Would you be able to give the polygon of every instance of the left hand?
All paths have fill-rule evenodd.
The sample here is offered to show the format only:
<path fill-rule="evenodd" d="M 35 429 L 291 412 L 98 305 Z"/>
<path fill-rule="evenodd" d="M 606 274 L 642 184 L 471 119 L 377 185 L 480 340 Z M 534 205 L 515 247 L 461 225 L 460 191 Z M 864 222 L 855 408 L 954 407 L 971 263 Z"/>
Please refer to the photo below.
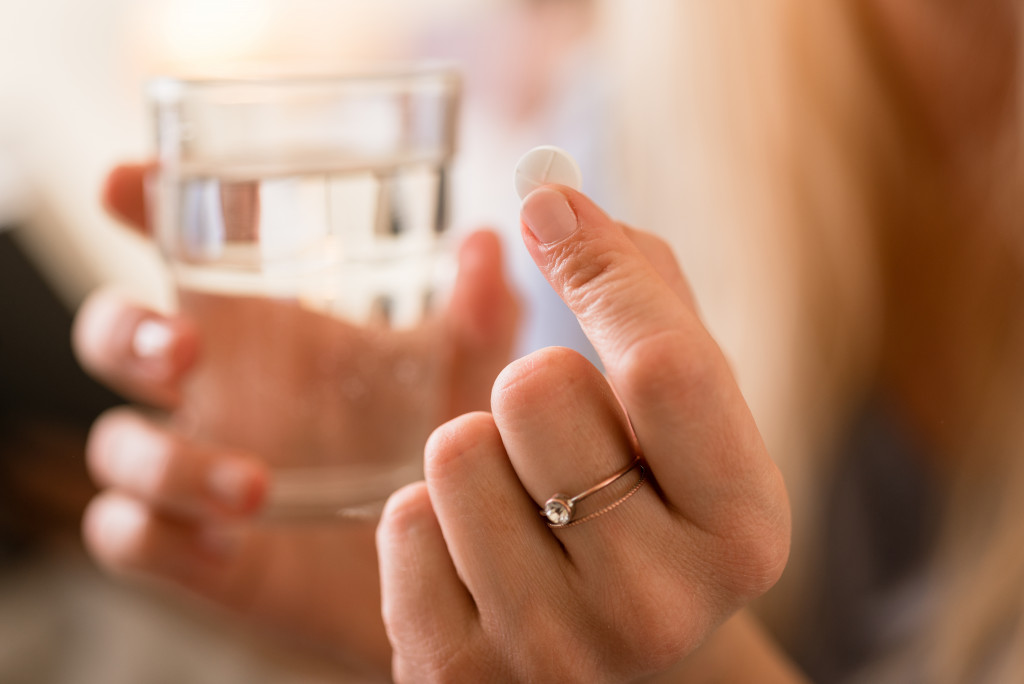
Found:
<path fill-rule="evenodd" d="M 352 666 L 387 672 L 391 653 L 381 622 L 373 521 L 353 520 L 329 524 L 279 525 L 262 523 L 258 517 L 270 476 L 258 448 L 270 436 L 302 426 L 332 426 L 341 444 L 410 436 L 398 410 L 409 398 L 383 394 L 363 413 L 349 416 L 324 400 L 247 422 L 245 384 L 226 382 L 217 394 L 205 393 L 212 414 L 235 415 L 235 434 L 243 433 L 253 448 L 208 441 L 178 428 L 173 418 L 181 409 L 184 384 L 196 382 L 197 361 L 224 352 L 223 338 L 218 351 L 193 320 L 147 310 L 106 291 L 92 295 L 75 318 L 74 347 L 83 366 L 101 381 L 152 409 L 120 407 L 99 418 L 91 433 L 86 460 L 100 489 L 82 521 L 86 545 L 99 562 L 116 571 L 171 583 L 255 622 L 332 654 Z M 444 352 L 451 356 L 451 376 L 438 396 L 429 398 L 439 420 L 486 405 L 491 382 L 509 358 L 519 307 L 503 276 L 500 245 L 495 234 L 480 230 L 463 241 L 454 291 L 440 322 Z M 129 165 L 116 168 L 109 177 L 102 197 L 109 210 L 135 231 L 150 236 L 142 182 L 147 166 Z M 288 314 L 289 308 L 267 301 L 249 301 L 204 311 L 222 326 L 262 313 Z M 327 318 L 323 338 L 339 347 L 359 341 L 351 327 Z M 300 369 L 306 357 L 286 355 Z M 291 375 L 278 372 L 278 381 Z"/>
<path fill-rule="evenodd" d="M 607 368 L 608 379 L 575 352 L 556 348 L 542 350 L 507 367 L 493 387 L 490 413 L 470 413 L 436 430 L 426 449 L 426 481 L 402 489 L 390 499 L 377 532 L 385 623 L 393 649 L 393 675 L 397 681 L 620 681 L 662 670 L 686 656 L 734 611 L 775 584 L 786 562 L 789 542 L 789 510 L 785 489 L 722 354 L 701 323 L 683 277 L 663 242 L 613 222 L 579 192 L 549 185 L 525 199 L 523 239 L 538 265 L 578 318 Z M 606 514 L 573 527 L 549 528 L 537 510 L 555 492 L 577 495 L 623 467 L 641 453 L 652 481 Z M 580 503 L 580 517 L 620 500 L 637 479 L 636 471 Z"/>

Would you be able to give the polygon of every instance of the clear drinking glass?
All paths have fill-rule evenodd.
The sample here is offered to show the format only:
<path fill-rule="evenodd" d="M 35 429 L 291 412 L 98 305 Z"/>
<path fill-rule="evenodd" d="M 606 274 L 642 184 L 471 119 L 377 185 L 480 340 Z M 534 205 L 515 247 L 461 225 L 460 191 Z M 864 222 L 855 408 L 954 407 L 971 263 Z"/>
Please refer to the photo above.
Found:
<path fill-rule="evenodd" d="M 422 448 L 429 433 L 443 419 L 448 361 L 434 312 L 451 279 L 453 263 L 446 239 L 449 166 L 453 153 L 460 85 L 457 74 L 447 68 L 412 68 L 338 77 L 153 81 L 147 91 L 155 118 L 158 165 L 149 182 L 153 225 L 176 284 L 180 311 L 200 328 L 200 361 L 188 383 L 179 422 L 195 437 L 257 454 L 273 468 L 268 517 L 322 517 L 375 508 L 396 488 L 422 476 Z"/>

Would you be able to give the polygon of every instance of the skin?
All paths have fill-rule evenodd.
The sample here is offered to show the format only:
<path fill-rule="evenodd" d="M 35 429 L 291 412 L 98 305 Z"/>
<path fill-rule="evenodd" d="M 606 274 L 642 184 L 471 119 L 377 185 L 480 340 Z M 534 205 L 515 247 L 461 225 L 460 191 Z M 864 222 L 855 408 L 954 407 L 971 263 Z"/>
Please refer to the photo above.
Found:
<path fill-rule="evenodd" d="M 373 521 L 349 521 L 323 526 L 277 526 L 254 523 L 264 505 L 269 476 L 256 451 L 223 447 L 189 432 L 179 414 L 185 383 L 203 357 L 203 345 L 193 321 L 146 310 L 110 292 L 100 291 L 89 298 L 77 315 L 72 341 L 82 365 L 100 380 L 151 408 L 118 408 L 102 416 L 93 427 L 87 449 L 89 470 L 103 490 L 90 505 L 82 522 L 85 540 L 94 557 L 114 571 L 168 582 L 372 672 L 387 673 L 391 653 L 381 622 Z M 459 274 L 451 301 L 439 324 L 423 332 L 434 338 L 427 347 L 445 346 L 452 362 L 438 421 L 486 405 L 491 383 L 509 357 L 519 306 L 503 279 L 499 244 L 493 233 L 479 232 L 468 237 L 459 253 Z M 147 167 L 128 164 L 111 171 L 103 192 L 104 206 L 130 228 L 148 235 L 142 186 Z M 357 418 L 367 425 L 393 425 L 392 402 L 384 395 Z M 238 426 L 240 432 L 257 428 L 267 436 L 296 418 L 285 414 Z M 136 337 L 145 326 L 160 328 L 159 343 L 138 347 Z M 353 337 L 354 330 L 340 325 L 331 334 Z"/>
<path fill-rule="evenodd" d="M 291 629 L 297 625 L 321 638 L 390 661 L 398 681 L 487 681 L 547 678 L 586 682 L 631 679 L 673 665 L 665 681 L 797 681 L 748 616 L 727 616 L 773 583 L 782 567 L 788 542 L 788 511 L 783 490 L 716 346 L 701 326 L 684 282 L 662 244 L 609 220 L 584 197 L 562 189 L 580 219 L 575 234 L 549 245 L 524 228 L 524 240 L 542 271 L 576 313 L 608 368 L 607 380 L 571 351 L 547 349 L 508 366 L 492 388 L 488 412 L 464 413 L 436 431 L 426 446 L 427 479 L 393 495 L 377 530 L 384 621 L 393 652 L 376 635 L 368 646 L 344 626 L 346 619 L 367 616 L 377 595 L 360 607 L 347 602 L 376 570 L 375 562 L 342 576 L 312 602 L 293 587 L 301 567 L 280 570 L 278 600 L 250 611 Z M 922 122 L 920 148 L 937 160 L 938 188 L 972 188 L 977 153 L 1004 119 L 1005 49 L 1018 43 L 1003 12 L 1014 3 L 946 3 L 940 11 L 920 2 L 898 3 L 864 0 L 863 4 L 912 119 Z M 237 547 L 204 536 L 214 521 L 245 517 L 259 503 L 260 473 L 255 465 L 252 500 L 212 501 L 187 473 L 157 485 L 109 466 L 115 436 L 151 429 L 154 446 L 176 445 L 163 455 L 158 472 L 175 473 L 179 462 L 202 468 L 228 461 L 254 468 L 252 455 L 190 444 L 135 413 L 119 413 L 98 424 L 89 463 L 111 488 L 97 500 L 85 522 L 93 552 L 111 565 L 169 579 L 231 606 L 225 583 L 209 581 L 237 561 Z M 972 356 L 993 332 L 969 317 L 1000 283 L 975 277 L 1006 250 L 980 243 L 962 268 L 937 279 L 927 268 L 905 271 L 888 315 L 902 326 L 883 349 L 883 374 L 921 430 L 942 444 L 951 428 L 933 401 L 964 395 L 962 364 L 941 361 Z M 99 297 L 82 312 L 76 339 L 81 357 L 102 378 L 149 403 L 172 409 L 200 345 L 187 321 L 170 319 L 173 341 L 158 358 L 134 359 L 127 341 L 139 322 L 156 315 Z M 614 511 L 578 527 L 551 531 L 537 515 L 537 506 L 557 490 L 577 492 L 627 462 L 634 450 L 643 452 L 655 481 Z M 118 501 L 135 511 L 140 522 L 120 538 L 97 534 L 102 510 Z M 142 196 L 114 179 L 108 197 L 111 207 L 141 225 Z M 966 24 L 988 37 L 980 57 L 956 28 Z M 351 556 L 372 553 L 371 539 L 339 536 Z M 939 283 L 946 289 L 925 298 L 942 304 L 921 313 L 919 293 Z M 466 383 L 476 397 L 487 373 L 480 370 Z M 315 624 L 324 612 L 340 616 L 331 630 Z M 927 348 L 940 358 L 911 357 L 905 350 Z M 139 460 L 164 451 L 133 449 Z M 490 329 L 458 316 L 468 330 Z M 974 331 L 963 341 L 949 331 Z M 896 243 L 894 263 L 904 263 Z M 941 267 L 942 251 L 930 267 Z"/>
<path fill-rule="evenodd" d="M 542 272 L 573 311 L 604 362 L 608 380 L 574 351 L 545 349 L 508 365 L 497 380 L 491 395 L 491 412 L 463 415 L 435 431 L 426 447 L 426 480 L 398 491 L 389 501 L 377 530 L 385 622 L 394 651 L 392 672 L 396 681 L 589 681 L 627 681 L 664 670 L 694 651 L 721 622 L 777 581 L 788 555 L 789 513 L 784 488 L 720 350 L 701 323 L 684 280 L 674 262 L 660 260 L 661 271 L 644 253 L 668 254 L 665 244 L 613 222 L 584 196 L 566 187 L 546 186 L 525 199 L 523 240 Z M 553 490 L 579 492 L 592 485 L 596 474 L 616 472 L 635 450 L 642 453 L 658 485 L 640 489 L 628 502 L 600 518 L 575 527 L 551 529 L 536 513 Z M 546 217 L 556 194 L 574 210 L 577 225 L 569 236 L 544 244 L 530 231 L 531 213 Z"/>
<path fill-rule="evenodd" d="M 663 671 L 697 649 L 730 615 L 779 579 L 788 553 L 789 513 L 784 487 L 720 351 L 701 323 L 685 280 L 663 241 L 614 222 L 583 196 L 566 188 L 551 187 L 579 216 L 573 236 L 545 245 L 524 228 L 524 240 L 546 276 L 574 311 L 605 361 L 608 379 L 573 351 L 546 349 L 507 366 L 490 390 L 490 412 L 463 413 L 434 432 L 426 447 L 426 479 L 393 494 L 375 533 L 382 595 L 377 595 L 377 558 L 371 525 L 342 525 L 308 534 L 241 525 L 259 510 L 267 476 L 253 454 L 192 441 L 134 409 L 119 409 L 97 422 L 89 448 L 89 465 L 105 490 L 90 507 L 83 526 L 92 553 L 113 569 L 159 578 L 386 672 L 399 681 L 514 680 L 561 674 L 570 680 L 615 681 Z M 193 327 L 99 294 L 82 309 L 74 339 L 82 362 L 103 380 L 172 412 L 191 365 L 203 353 Z M 492 236 L 475 236 L 462 249 L 463 270 L 447 323 L 456 347 L 452 408 L 470 408 L 495 359 L 479 359 L 510 331 L 514 314 L 500 315 L 506 296 Z M 651 482 L 614 511 L 580 526 L 558 530 L 548 529 L 536 510 L 555 488 L 574 493 L 590 486 L 596 476 L 617 471 L 636 453 L 643 453 Z M 136 194 L 143 169 L 130 166 L 113 172 L 105 196 L 110 209 L 137 222 L 144 214 Z M 157 320 L 172 331 L 170 340 L 154 358 L 133 359 L 130 336 L 140 322 Z M 235 496 L 211 495 L 209 474 L 220 467 L 235 471 Z M 722 633 L 728 640 L 751 633 L 741 622 Z"/>

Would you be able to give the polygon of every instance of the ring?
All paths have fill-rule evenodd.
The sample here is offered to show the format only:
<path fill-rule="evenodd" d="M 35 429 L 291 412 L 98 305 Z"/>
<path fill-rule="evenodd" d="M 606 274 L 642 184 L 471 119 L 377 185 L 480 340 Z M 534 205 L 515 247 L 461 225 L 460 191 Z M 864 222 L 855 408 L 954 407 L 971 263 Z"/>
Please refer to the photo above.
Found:
<path fill-rule="evenodd" d="M 566 527 L 582 523 L 595 518 L 613 509 L 625 501 L 641 488 L 646 480 L 646 470 L 638 457 L 628 465 L 585 491 L 572 497 L 558 493 L 547 500 L 540 514 L 547 519 L 548 527 L 557 528 Z M 580 519 L 575 519 L 576 504 L 582 500 L 611 485 L 638 466 L 640 470 L 640 477 L 630 490 L 613 503 Z"/>

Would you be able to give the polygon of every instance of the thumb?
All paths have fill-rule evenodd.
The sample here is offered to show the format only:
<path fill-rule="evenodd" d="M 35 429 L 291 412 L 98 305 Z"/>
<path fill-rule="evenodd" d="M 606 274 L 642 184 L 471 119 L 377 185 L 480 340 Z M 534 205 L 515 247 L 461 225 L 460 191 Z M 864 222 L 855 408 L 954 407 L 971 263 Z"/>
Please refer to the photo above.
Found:
<path fill-rule="evenodd" d="M 145 176 L 155 168 L 155 163 L 134 164 L 123 164 L 115 167 L 108 173 L 101 191 L 101 201 L 106 211 L 132 229 L 146 235 L 151 234 L 151 228 L 148 224 L 147 208 L 145 198 Z"/>
<path fill-rule="evenodd" d="M 668 269 L 664 264 L 652 263 L 652 256 L 674 263 L 670 252 L 663 242 L 665 255 L 646 254 L 634 233 L 609 217 L 587 197 L 567 187 L 549 184 L 525 197 L 522 207 L 523 239 L 538 267 L 578 319 L 613 380 L 637 344 L 669 332 L 695 344 L 710 341 L 678 268 Z"/>
<path fill-rule="evenodd" d="M 453 346 L 452 389 L 449 418 L 476 410 L 488 410 L 491 388 L 496 377 L 510 360 L 520 315 L 519 302 L 509 286 L 504 273 L 500 240 L 492 231 L 481 230 L 469 235 L 460 247 L 458 275 L 446 315 L 446 326 Z"/>
<path fill-rule="evenodd" d="M 736 533 L 735 522 L 749 520 L 778 521 L 788 514 L 783 487 L 722 353 L 702 324 L 688 294 L 665 278 L 666 268 L 657 268 L 625 230 L 585 196 L 567 187 L 548 185 L 528 195 L 522 205 L 523 241 L 544 275 L 573 312 L 601 358 L 609 380 L 625 408 L 640 447 L 668 502 L 703 529 Z"/>

